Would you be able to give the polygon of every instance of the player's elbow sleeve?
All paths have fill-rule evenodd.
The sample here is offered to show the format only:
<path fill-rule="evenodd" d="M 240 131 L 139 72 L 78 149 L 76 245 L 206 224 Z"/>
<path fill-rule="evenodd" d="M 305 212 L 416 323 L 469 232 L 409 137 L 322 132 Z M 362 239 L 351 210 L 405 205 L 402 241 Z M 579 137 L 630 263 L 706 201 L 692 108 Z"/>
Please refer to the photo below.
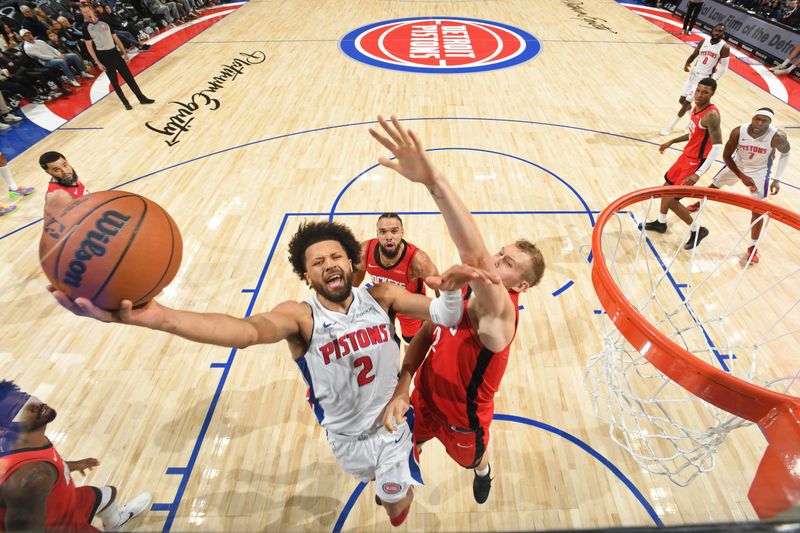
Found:
<path fill-rule="evenodd" d="M 440 296 L 430 301 L 429 314 L 433 323 L 447 327 L 454 327 L 458 325 L 461 320 L 464 308 L 460 290 L 450 291 L 440 290 Z"/>

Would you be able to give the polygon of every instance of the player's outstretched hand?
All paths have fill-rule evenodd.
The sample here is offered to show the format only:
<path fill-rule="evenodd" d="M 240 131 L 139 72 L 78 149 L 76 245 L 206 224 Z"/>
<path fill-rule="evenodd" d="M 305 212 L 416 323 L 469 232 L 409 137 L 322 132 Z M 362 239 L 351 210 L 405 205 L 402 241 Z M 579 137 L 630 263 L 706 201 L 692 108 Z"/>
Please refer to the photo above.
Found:
<path fill-rule="evenodd" d="M 87 458 L 75 461 L 66 461 L 67 466 L 71 472 L 78 471 L 85 477 L 86 475 L 85 470 L 91 470 L 100 464 L 98 460 L 94 458 Z"/>
<path fill-rule="evenodd" d="M 409 408 L 410 400 L 408 392 L 396 393 L 387 404 L 384 410 L 382 421 L 384 426 L 388 431 L 393 432 L 397 430 L 397 426 L 403 423 L 406 419 L 405 415 Z"/>
<path fill-rule="evenodd" d="M 429 160 L 422 144 L 415 134 L 409 129 L 404 129 L 393 114 L 390 119 L 391 123 L 387 122 L 382 115 L 378 115 L 378 121 L 386 135 L 371 128 L 369 130 L 370 134 L 393 154 L 394 160 L 382 156 L 378 159 L 380 164 L 397 172 L 411 181 L 428 185 L 432 184 L 437 176 L 437 171 Z"/>
<path fill-rule="evenodd" d="M 79 316 L 86 316 L 100 321 L 130 324 L 154 328 L 163 323 L 163 309 L 154 299 L 144 304 L 134 309 L 131 300 L 123 300 L 119 311 L 109 311 L 94 305 L 90 299 L 81 297 L 72 300 L 68 296 L 49 284 L 48 289 L 62 307 Z"/>
<path fill-rule="evenodd" d="M 779 193 L 780 187 L 780 183 L 777 179 L 773 179 L 770 184 L 769 190 L 771 195 L 775 195 Z"/>
<path fill-rule="evenodd" d="M 449 268 L 439 276 L 430 276 L 424 279 L 427 285 L 435 290 L 445 290 L 447 291 L 458 290 L 466 286 L 472 282 L 481 282 L 487 284 L 499 285 L 501 282 L 500 278 L 495 274 L 482 269 L 462 264 L 454 265 Z"/>
<path fill-rule="evenodd" d="M 659 146 L 659 152 L 663 154 L 665 150 L 666 150 L 673 144 L 672 141 L 673 140 L 670 140 L 664 143 Z"/>

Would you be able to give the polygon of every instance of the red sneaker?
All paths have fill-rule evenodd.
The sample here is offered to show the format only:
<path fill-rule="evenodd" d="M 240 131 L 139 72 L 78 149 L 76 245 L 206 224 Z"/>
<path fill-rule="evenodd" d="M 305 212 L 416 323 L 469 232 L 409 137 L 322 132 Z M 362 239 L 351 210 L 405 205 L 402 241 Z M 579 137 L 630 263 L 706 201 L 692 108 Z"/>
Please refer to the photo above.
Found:
<path fill-rule="evenodd" d="M 699 210 L 700 206 L 700 202 L 697 202 L 693 204 L 687 206 L 687 210 L 690 212 L 695 212 Z"/>
<path fill-rule="evenodd" d="M 397 527 L 403 523 L 407 517 L 410 509 L 410 505 L 404 509 L 400 514 L 395 517 L 390 517 L 390 522 L 392 526 Z"/>
<path fill-rule="evenodd" d="M 752 257 L 750 260 L 751 264 L 755 264 L 759 263 L 759 259 L 758 255 L 757 250 L 754 250 L 754 246 L 750 246 L 747 250 L 747 253 L 745 259 L 745 263 L 749 257 L 750 259 L 750 257 L 752 253 Z"/>

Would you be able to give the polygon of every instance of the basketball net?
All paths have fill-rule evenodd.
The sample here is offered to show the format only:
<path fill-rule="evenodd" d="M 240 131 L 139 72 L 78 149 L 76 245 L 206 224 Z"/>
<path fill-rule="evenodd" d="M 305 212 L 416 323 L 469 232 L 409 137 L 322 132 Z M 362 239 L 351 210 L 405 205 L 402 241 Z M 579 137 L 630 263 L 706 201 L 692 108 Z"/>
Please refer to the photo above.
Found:
<path fill-rule="evenodd" d="M 796 361 L 800 296 L 800 266 L 780 257 L 797 252 L 797 231 L 786 217 L 800 218 L 785 209 L 775 218 L 776 206 L 739 195 L 696 187 L 662 187 L 633 192 L 612 204 L 598 219 L 593 240 L 593 281 L 606 313 L 601 315 L 603 333 L 601 351 L 589 360 L 584 381 L 593 401 L 595 414 L 609 425 L 611 439 L 626 450 L 648 472 L 664 475 L 682 487 L 715 467 L 715 454 L 732 430 L 756 422 L 764 429 L 769 413 L 800 395 L 800 365 Z M 693 215 L 696 222 L 711 229 L 708 239 L 689 251 L 683 247 L 690 238 L 690 228 L 670 213 L 668 234 L 648 233 L 638 225 L 656 217 L 662 196 L 700 197 L 700 209 Z M 788 500 L 800 500 L 800 462 L 788 476 Z M 752 225 L 763 223 L 757 247 L 748 253 Z M 753 259 L 763 245 L 764 264 L 755 265 Z M 753 502 L 759 515 L 766 516 L 773 511 L 763 511 Z M 758 218 L 750 222 L 749 210 L 756 210 Z M 796 441 L 787 446 L 800 449 Z"/>

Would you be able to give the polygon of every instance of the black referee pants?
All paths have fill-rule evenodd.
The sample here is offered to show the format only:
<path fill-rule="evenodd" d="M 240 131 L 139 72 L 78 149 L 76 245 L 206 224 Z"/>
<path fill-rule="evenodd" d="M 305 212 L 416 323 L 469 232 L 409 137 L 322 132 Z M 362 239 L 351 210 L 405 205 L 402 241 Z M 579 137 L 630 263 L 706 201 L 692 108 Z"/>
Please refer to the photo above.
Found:
<path fill-rule="evenodd" d="M 118 72 L 129 86 L 136 97 L 141 101 L 147 98 L 142 93 L 127 65 L 117 48 L 106 50 L 96 50 L 97 58 L 105 68 L 109 79 L 116 94 L 125 105 L 128 102 L 119 84 L 117 76 Z"/>

